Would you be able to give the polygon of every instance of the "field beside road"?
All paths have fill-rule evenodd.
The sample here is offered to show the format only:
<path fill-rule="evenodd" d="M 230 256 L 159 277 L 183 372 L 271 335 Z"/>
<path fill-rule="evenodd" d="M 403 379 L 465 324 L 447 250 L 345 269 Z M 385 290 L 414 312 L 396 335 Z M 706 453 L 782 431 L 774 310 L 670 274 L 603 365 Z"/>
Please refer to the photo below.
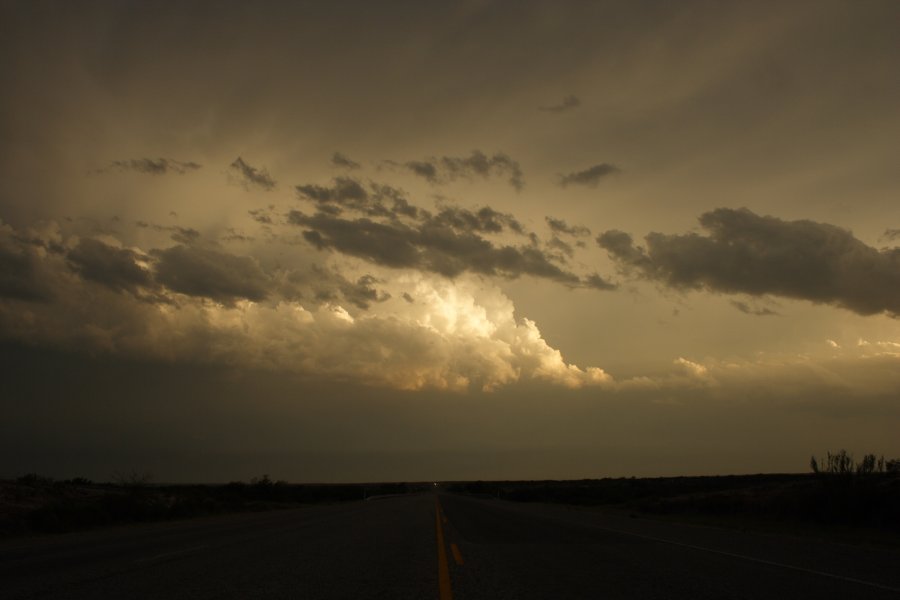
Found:
<path fill-rule="evenodd" d="M 444 493 L 437 489 L 435 493 L 417 493 L 259 513 L 247 513 L 118 527 L 63 535 L 10 539 L 0 543 L 0 596 L 5 600 L 134 598 L 212 599 L 281 598 L 488 599 L 648 599 L 761 598 L 869 599 L 900 598 L 900 550 L 810 542 L 797 538 L 614 516 L 577 508 Z"/>

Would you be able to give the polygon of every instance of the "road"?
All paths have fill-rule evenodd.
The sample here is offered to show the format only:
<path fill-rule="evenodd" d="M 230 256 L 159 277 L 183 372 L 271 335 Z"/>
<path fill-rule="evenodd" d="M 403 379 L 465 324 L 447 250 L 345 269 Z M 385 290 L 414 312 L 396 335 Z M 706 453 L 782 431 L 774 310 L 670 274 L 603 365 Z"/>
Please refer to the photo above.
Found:
<path fill-rule="evenodd" d="M 811 598 L 900 598 L 900 551 L 867 548 L 614 516 L 560 506 L 521 504 L 444 494 L 420 494 L 262 513 L 233 515 L 0 542 L 0 598 L 133 599 L 374 598 L 397 599 L 596 599 Z"/>

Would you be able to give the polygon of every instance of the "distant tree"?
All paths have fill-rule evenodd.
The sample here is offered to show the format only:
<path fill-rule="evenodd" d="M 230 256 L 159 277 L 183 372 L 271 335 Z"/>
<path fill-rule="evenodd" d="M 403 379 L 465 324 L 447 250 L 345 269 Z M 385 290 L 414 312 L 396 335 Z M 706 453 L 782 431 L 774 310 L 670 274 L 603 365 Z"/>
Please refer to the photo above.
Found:
<path fill-rule="evenodd" d="M 883 456 L 878 457 L 874 454 L 865 454 L 860 462 L 855 462 L 853 455 L 843 449 L 833 453 L 829 450 L 823 458 L 817 458 L 813 455 L 810 459 L 810 467 L 813 473 L 820 474 L 848 476 L 852 475 L 865 476 L 875 473 L 882 473 L 894 470 L 900 471 L 900 460 L 885 460 Z"/>

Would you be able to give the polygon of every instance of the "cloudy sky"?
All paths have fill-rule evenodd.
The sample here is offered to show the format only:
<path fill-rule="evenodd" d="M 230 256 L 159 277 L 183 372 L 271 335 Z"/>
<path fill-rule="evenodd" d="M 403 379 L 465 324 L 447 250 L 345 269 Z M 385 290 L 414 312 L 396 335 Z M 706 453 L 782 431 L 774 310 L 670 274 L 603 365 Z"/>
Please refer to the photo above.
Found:
<path fill-rule="evenodd" d="M 803 471 L 811 454 L 843 448 L 900 457 L 900 111 L 900 6 L 895 2 L 483 2 L 1 2 L 0 37 L 0 346 L 3 358 L 0 476 L 27 472 L 103 479 L 121 468 L 148 471 L 161 481 L 219 481 L 267 474 L 296 481 L 530 478 Z"/>

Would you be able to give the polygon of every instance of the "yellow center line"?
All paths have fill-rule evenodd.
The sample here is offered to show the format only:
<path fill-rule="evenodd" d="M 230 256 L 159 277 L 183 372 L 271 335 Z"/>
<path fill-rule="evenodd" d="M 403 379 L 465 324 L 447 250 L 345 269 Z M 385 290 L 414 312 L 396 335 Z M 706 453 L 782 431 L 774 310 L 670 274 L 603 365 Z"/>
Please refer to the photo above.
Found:
<path fill-rule="evenodd" d="M 445 547 L 443 530 L 441 520 L 441 515 L 442 511 L 438 500 L 436 496 L 435 501 L 436 529 L 438 560 L 438 570 L 439 596 L 440 600 L 452 600 L 453 596 L 451 587 L 449 569 Z"/>
<path fill-rule="evenodd" d="M 463 566 L 464 562 L 459 549 L 456 543 L 450 543 L 451 551 L 455 561 L 458 566 Z"/>

